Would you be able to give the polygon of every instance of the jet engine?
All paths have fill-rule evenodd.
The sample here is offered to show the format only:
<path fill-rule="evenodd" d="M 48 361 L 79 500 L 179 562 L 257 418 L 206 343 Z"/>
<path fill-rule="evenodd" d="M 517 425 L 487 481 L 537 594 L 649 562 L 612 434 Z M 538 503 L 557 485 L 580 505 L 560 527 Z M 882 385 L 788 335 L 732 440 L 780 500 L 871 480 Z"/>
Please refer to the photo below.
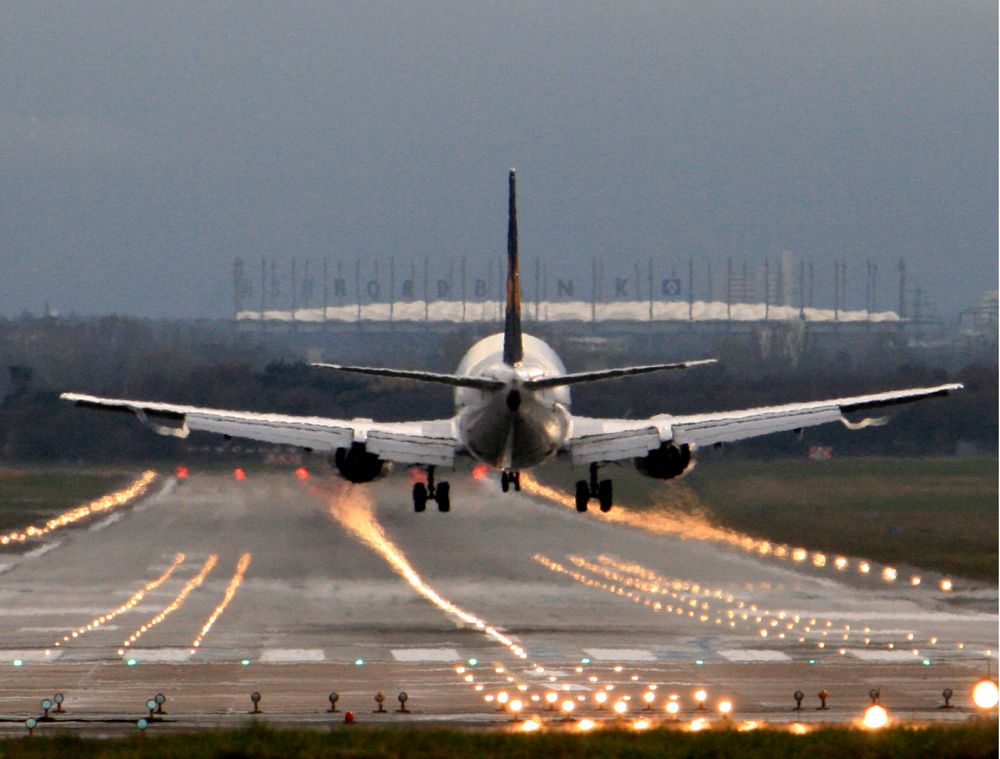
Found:
<path fill-rule="evenodd" d="M 693 461 L 689 446 L 685 444 L 678 446 L 667 441 L 644 457 L 634 459 L 635 466 L 640 473 L 650 477 L 666 480 L 675 478 L 681 475 L 691 467 Z"/>
<path fill-rule="evenodd" d="M 350 448 L 338 448 L 334 455 L 334 462 L 342 477 L 353 483 L 362 483 L 369 482 L 377 478 L 382 472 L 384 462 L 376 455 L 368 452 L 364 443 L 354 442 Z"/>

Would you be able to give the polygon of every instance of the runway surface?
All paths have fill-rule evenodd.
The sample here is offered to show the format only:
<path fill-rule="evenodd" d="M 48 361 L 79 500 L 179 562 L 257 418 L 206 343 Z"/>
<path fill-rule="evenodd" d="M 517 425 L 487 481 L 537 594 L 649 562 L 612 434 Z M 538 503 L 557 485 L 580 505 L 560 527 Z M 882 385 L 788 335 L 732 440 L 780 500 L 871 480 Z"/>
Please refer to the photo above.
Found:
<path fill-rule="evenodd" d="M 162 728 L 238 724 L 250 718 L 250 692 L 259 691 L 262 720 L 326 724 L 351 708 L 360 721 L 506 722 L 496 700 L 501 691 L 523 702 L 524 713 L 551 717 L 545 694 L 553 692 L 557 708 L 570 699 L 576 716 L 601 717 L 620 699 L 633 717 L 642 712 L 648 691 L 657 717 L 675 694 L 683 720 L 699 715 L 692 693 L 704 687 L 709 714 L 726 698 L 734 705 L 731 719 L 786 722 L 845 721 L 858 717 L 874 688 L 896 719 L 966 719 L 971 685 L 997 663 L 997 589 L 959 581 L 946 593 L 939 584 L 837 570 L 832 560 L 796 562 L 692 530 L 670 530 L 641 515 L 628 524 L 594 512 L 582 515 L 541 494 L 502 493 L 496 480 L 452 477 L 452 513 L 413 514 L 405 471 L 370 485 L 352 486 L 335 478 L 252 472 L 242 482 L 221 473 L 157 479 L 143 498 L 0 550 L 0 732 L 23 732 L 23 719 L 41 714 L 40 701 L 60 690 L 67 700 L 58 725 L 100 733 L 133 727 L 154 693 L 168 696 Z M 955 710 L 940 710 L 944 688 L 953 688 Z M 409 714 L 396 714 L 398 692 L 407 692 Z M 820 690 L 829 692 L 829 711 L 818 711 Z M 804 692 L 803 712 L 793 711 L 795 690 Z M 379 690 L 389 713 L 373 715 Z M 337 714 L 328 713 L 330 692 L 338 693 Z M 602 709 L 594 699 L 598 690 L 609 694 Z"/>

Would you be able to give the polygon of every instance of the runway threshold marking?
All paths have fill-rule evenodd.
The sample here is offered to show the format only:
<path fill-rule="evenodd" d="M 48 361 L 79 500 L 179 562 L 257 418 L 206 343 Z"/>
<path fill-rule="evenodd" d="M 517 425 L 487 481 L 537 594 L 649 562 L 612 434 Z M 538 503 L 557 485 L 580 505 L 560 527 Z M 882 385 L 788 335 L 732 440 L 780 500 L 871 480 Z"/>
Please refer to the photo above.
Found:
<path fill-rule="evenodd" d="M 61 651 L 50 651 L 43 649 L 4 649 L 0 651 L 0 661 L 7 662 L 14 662 L 19 661 L 31 663 L 57 660 L 61 655 Z"/>
<path fill-rule="evenodd" d="M 156 615 L 143 625 L 134 631 L 122 644 L 118 651 L 120 655 L 151 628 L 157 625 L 182 605 L 190 593 L 202 584 L 217 562 L 218 558 L 216 554 L 212 554 L 208 558 L 197 575 L 189 580 L 171 602 Z"/>
<path fill-rule="evenodd" d="M 406 662 L 454 662 L 461 659 L 457 650 L 453 648 L 407 648 L 405 649 L 392 649 L 391 654 L 397 661 Z"/>
<path fill-rule="evenodd" d="M 326 661 L 326 656 L 323 649 L 291 649 L 277 648 L 275 649 L 266 649 L 262 651 L 258 660 L 260 663 L 309 663 L 322 662 Z"/>
<path fill-rule="evenodd" d="M 770 649 L 727 649 L 716 652 L 721 656 L 730 661 L 738 663 L 771 662 L 779 662 L 792 661 L 791 657 L 781 651 Z"/>
<path fill-rule="evenodd" d="M 623 648 L 608 649 L 602 648 L 588 648 L 583 650 L 593 659 L 604 661 L 657 661 L 656 655 L 648 650 Z"/>
<path fill-rule="evenodd" d="M 61 640 L 57 640 L 53 643 L 53 647 L 60 647 L 64 642 L 68 642 L 98 628 L 109 629 L 117 629 L 116 625 L 109 627 L 105 624 L 120 615 L 134 608 L 147 594 L 162 585 L 184 561 L 186 556 L 182 553 L 178 553 L 172 562 L 160 576 L 149 582 L 140 589 L 131 595 L 127 601 L 114 609 L 96 617 L 88 623 L 64 634 Z"/>

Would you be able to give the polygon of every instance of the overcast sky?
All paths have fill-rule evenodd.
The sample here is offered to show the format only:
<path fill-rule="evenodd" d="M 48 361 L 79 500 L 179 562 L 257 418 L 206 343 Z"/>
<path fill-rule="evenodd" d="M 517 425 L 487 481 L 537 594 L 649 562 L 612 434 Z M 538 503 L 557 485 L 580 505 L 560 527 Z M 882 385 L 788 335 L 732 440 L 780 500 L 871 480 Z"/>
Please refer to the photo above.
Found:
<path fill-rule="evenodd" d="M 528 263 L 541 254 L 553 275 L 589 270 L 592 255 L 627 273 L 646 259 L 712 262 L 718 279 L 728 257 L 761 261 L 788 249 L 813 261 L 822 276 L 839 256 L 849 260 L 854 301 L 863 299 L 863 261 L 873 255 L 880 263 L 881 306 L 895 307 L 895 262 L 905 256 L 912 281 L 949 316 L 997 286 L 997 2 L 762 2 L 324 3 L 6 2 L 0 12 L 0 317 L 51 306 L 63 312 L 157 316 L 229 316 L 232 262 L 239 254 L 258 275 L 262 256 L 353 261 L 355 257 L 453 261 L 465 254 L 471 267 L 484 267 L 505 251 L 506 170 L 518 167 L 521 251 Z"/>

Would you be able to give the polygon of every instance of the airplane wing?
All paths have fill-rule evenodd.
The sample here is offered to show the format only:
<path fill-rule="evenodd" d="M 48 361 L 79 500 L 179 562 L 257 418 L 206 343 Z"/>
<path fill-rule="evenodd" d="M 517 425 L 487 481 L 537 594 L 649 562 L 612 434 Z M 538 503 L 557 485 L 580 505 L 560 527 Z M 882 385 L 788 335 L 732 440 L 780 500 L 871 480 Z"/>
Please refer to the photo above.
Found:
<path fill-rule="evenodd" d="M 948 384 L 933 387 L 905 389 L 868 395 L 723 412 L 714 412 L 690 415 L 659 415 L 643 420 L 601 419 L 573 416 L 573 433 L 564 448 L 571 456 L 574 464 L 612 461 L 643 456 L 667 442 L 695 447 L 735 441 L 783 431 L 797 431 L 807 427 L 837 421 L 852 429 L 885 424 L 886 418 L 870 418 L 852 423 L 845 414 L 913 402 L 921 399 L 945 395 L 962 388 L 962 384 Z"/>
<path fill-rule="evenodd" d="M 155 402 L 106 398 L 74 393 L 64 393 L 60 397 L 78 406 L 113 412 L 132 413 L 144 424 L 159 434 L 185 438 L 193 430 L 329 452 L 342 448 L 348 449 L 355 443 L 364 443 L 367 451 L 384 460 L 405 464 L 418 464 L 452 467 L 455 453 L 462 450 L 451 419 L 390 423 L 378 423 L 368 419 L 341 420 L 325 418 L 222 410 Z"/>

